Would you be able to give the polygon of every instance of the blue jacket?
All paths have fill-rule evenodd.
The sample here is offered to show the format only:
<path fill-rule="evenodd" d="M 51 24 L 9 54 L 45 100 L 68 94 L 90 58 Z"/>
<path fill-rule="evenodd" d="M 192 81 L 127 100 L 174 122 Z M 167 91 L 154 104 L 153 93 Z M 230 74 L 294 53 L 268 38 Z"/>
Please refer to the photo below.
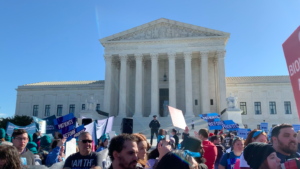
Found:
<path fill-rule="evenodd" d="M 60 147 L 56 146 L 58 147 L 54 148 L 51 152 L 50 151 L 48 155 L 45 164 L 46 162 L 46 166 L 51 166 L 56 163 L 59 162 L 58 158 L 60 150 Z M 61 159 L 64 161 L 64 158 Z"/>
<path fill-rule="evenodd" d="M 105 148 L 101 146 L 95 151 L 98 152 L 99 152 L 105 149 Z"/>

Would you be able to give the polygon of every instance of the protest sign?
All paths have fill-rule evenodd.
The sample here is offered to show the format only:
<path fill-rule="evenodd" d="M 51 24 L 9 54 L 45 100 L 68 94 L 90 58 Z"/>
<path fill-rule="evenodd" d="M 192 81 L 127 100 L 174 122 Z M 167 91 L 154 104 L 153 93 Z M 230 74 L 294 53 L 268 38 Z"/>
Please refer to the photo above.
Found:
<path fill-rule="evenodd" d="M 224 125 L 222 126 L 225 130 L 226 129 L 230 131 L 234 130 L 238 130 L 239 129 L 239 125 L 233 122 L 233 120 L 224 120 L 223 123 L 224 121 Z"/>
<path fill-rule="evenodd" d="M 300 72 L 300 25 L 291 35 L 282 45 L 289 73 L 291 83 L 293 90 L 294 95 L 297 107 L 298 117 L 300 118 Z"/>
<path fill-rule="evenodd" d="M 297 133 L 300 129 L 300 125 L 293 124 L 294 131 Z"/>
<path fill-rule="evenodd" d="M 247 137 L 248 133 L 248 129 L 239 129 L 237 133 L 237 136 L 243 138 L 245 140 Z"/>
<path fill-rule="evenodd" d="M 73 124 L 73 119 L 74 117 L 73 113 L 69 113 L 69 114 L 63 116 L 55 119 L 53 120 L 55 127 L 59 130 L 70 125 L 74 125 L 76 123 L 74 122 Z M 70 124 L 71 122 L 72 124 Z"/>
<path fill-rule="evenodd" d="M 187 127 L 182 111 L 178 109 L 176 109 L 170 106 L 168 106 L 172 121 L 174 127 L 179 127 L 177 128 L 185 129 L 186 125 Z"/>
<path fill-rule="evenodd" d="M 199 115 L 201 119 L 205 120 L 206 121 L 209 119 L 216 119 L 220 118 L 220 115 L 216 113 L 209 113 L 207 114 L 201 114 Z"/>
<path fill-rule="evenodd" d="M 63 137 L 67 138 L 71 137 L 75 138 L 79 136 L 81 133 L 85 131 L 84 125 L 82 125 L 78 127 L 72 130 L 71 130 L 68 132 L 64 134 L 63 135 L 62 133 Z"/>
<path fill-rule="evenodd" d="M 46 132 L 46 121 L 45 120 L 32 116 L 34 117 L 32 117 L 34 121 L 37 125 L 37 130 L 40 131 L 41 131 L 41 133 L 45 134 Z"/>
<path fill-rule="evenodd" d="M 66 148 L 65 146 L 66 151 L 65 149 L 66 152 L 65 155 L 65 159 L 66 159 L 71 155 L 76 153 L 76 139 L 74 138 L 73 137 L 70 141 L 66 142 Z"/>
<path fill-rule="evenodd" d="M 53 136 L 56 130 L 57 132 L 57 130 L 54 125 L 54 121 L 53 120 L 57 118 L 55 117 L 57 116 L 53 115 L 49 117 L 42 119 L 46 121 L 46 134 L 53 134 Z"/>
<path fill-rule="evenodd" d="M 11 136 L 15 128 L 20 129 L 24 129 L 26 130 L 28 134 L 33 134 L 37 131 L 36 124 L 34 123 L 29 124 L 31 125 L 23 126 L 18 126 L 12 123 L 8 122 L 7 121 L 6 132 L 9 136 Z"/>
<path fill-rule="evenodd" d="M 261 123 L 260 129 L 265 131 L 266 133 L 268 130 L 268 123 Z"/>
<path fill-rule="evenodd" d="M 208 122 L 209 130 L 221 130 L 222 128 L 222 126 L 223 122 L 221 122 L 219 117 L 221 116 L 216 113 L 209 113 L 207 114 L 201 114 L 199 115 L 201 119 L 206 120 L 204 121 Z"/>

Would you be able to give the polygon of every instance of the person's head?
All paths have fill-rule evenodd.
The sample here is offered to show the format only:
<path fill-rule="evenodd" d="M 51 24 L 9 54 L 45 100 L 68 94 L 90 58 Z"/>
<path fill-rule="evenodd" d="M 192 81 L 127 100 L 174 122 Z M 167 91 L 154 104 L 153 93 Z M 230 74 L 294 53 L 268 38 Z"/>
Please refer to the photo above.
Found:
<path fill-rule="evenodd" d="M 78 145 L 80 154 L 84 156 L 89 155 L 92 151 L 92 141 L 93 143 L 92 137 L 89 132 L 83 132 L 79 135 L 78 140 Z"/>
<path fill-rule="evenodd" d="M 19 153 L 16 148 L 17 147 L 6 145 L 0 145 L 0 169 L 18 169 L 22 168 L 21 165 L 20 157 Z"/>
<path fill-rule="evenodd" d="M 156 120 L 157 116 L 155 115 L 154 114 L 153 119 Z"/>
<path fill-rule="evenodd" d="M 261 130 L 255 129 L 251 131 L 248 135 L 245 141 L 244 145 L 246 146 L 251 143 L 254 142 L 268 143 L 267 142 L 267 134 Z"/>
<path fill-rule="evenodd" d="M 250 167 L 256 169 L 280 169 L 280 158 L 277 157 L 275 149 L 272 146 L 265 143 L 255 142 L 248 144 L 244 151 L 244 157 Z"/>
<path fill-rule="evenodd" d="M 183 149 L 186 150 L 190 151 L 191 152 L 198 152 L 200 153 L 200 157 L 195 157 L 195 160 L 199 163 L 205 163 L 205 159 L 203 158 L 204 154 L 204 151 L 201 139 L 200 139 L 196 137 L 189 136 L 184 139 L 186 139 L 185 142 Z"/>
<path fill-rule="evenodd" d="M 177 134 L 177 130 L 173 128 L 171 132 L 171 133 L 173 136 Z"/>
<path fill-rule="evenodd" d="M 35 142 L 38 137 L 39 137 L 39 133 L 37 132 L 33 134 L 33 141 Z"/>
<path fill-rule="evenodd" d="M 243 139 L 239 137 L 235 137 L 233 140 L 233 145 L 232 143 L 233 147 L 233 151 L 239 153 L 241 153 L 243 151 L 244 147 L 244 143 Z"/>
<path fill-rule="evenodd" d="M 148 145 L 146 137 L 144 135 L 136 133 L 132 134 L 134 136 L 137 138 L 138 154 L 138 158 L 142 160 L 146 160 L 147 159 L 147 155 Z"/>
<path fill-rule="evenodd" d="M 2 128 L 0 128 L 0 140 L 4 139 L 5 137 L 5 130 Z"/>
<path fill-rule="evenodd" d="M 189 163 L 186 162 L 184 157 L 183 153 L 178 153 L 170 152 L 166 154 L 165 154 L 159 162 L 156 168 L 157 169 L 165 169 L 169 168 L 174 169 L 189 169 Z M 178 154 L 183 154 L 179 156 Z"/>
<path fill-rule="evenodd" d="M 210 140 L 213 144 L 218 145 L 216 144 L 220 144 L 220 136 L 215 135 L 211 137 Z"/>
<path fill-rule="evenodd" d="M 62 140 L 60 139 L 57 139 L 53 140 L 53 141 L 51 145 L 52 150 L 57 147 L 58 143 Z M 60 147 L 60 153 L 61 155 L 64 151 L 65 147 L 66 146 L 62 145 Z"/>
<path fill-rule="evenodd" d="M 51 144 L 51 138 L 47 135 L 43 135 L 45 136 L 41 137 L 40 143 L 40 147 L 44 149 L 47 148 L 49 148 Z"/>
<path fill-rule="evenodd" d="M 300 143 L 300 129 L 297 133 L 297 142 Z"/>
<path fill-rule="evenodd" d="M 26 130 L 24 129 L 17 129 L 16 131 L 15 129 L 12 135 L 12 139 L 13 137 L 12 142 L 14 147 L 15 146 L 18 150 L 20 152 L 21 152 L 25 149 L 28 142 L 28 135 Z"/>
<path fill-rule="evenodd" d="M 137 139 L 135 136 L 128 134 L 124 134 L 126 133 L 119 135 L 111 139 L 111 142 L 109 148 L 108 147 L 109 151 L 108 154 L 112 161 L 112 165 L 116 167 L 131 169 L 135 169 L 136 163 L 137 165 L 138 155 Z"/>
<path fill-rule="evenodd" d="M 209 133 L 208 129 L 200 129 L 198 133 L 198 138 L 202 140 L 202 141 L 208 139 L 209 135 Z"/>
<path fill-rule="evenodd" d="M 165 135 L 165 130 L 164 129 L 160 129 L 158 133 L 158 135 Z"/>
<path fill-rule="evenodd" d="M 271 134 L 271 141 L 275 150 L 286 155 L 288 155 L 296 152 L 298 147 L 297 141 L 296 136 L 297 138 L 297 135 L 294 130 L 292 125 L 288 124 L 281 124 L 279 125 L 274 127 Z"/>

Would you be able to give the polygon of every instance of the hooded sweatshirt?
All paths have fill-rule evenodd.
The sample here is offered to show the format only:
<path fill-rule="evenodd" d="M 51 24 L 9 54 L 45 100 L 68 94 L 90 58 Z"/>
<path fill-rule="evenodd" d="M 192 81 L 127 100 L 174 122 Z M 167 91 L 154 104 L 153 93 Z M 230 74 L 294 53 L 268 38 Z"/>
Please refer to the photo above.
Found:
<path fill-rule="evenodd" d="M 209 141 L 207 140 L 203 141 L 202 142 L 204 151 L 204 155 L 203 155 L 206 160 L 205 164 L 207 165 L 208 169 L 214 169 L 214 164 L 216 160 L 217 156 L 217 149 L 215 145 Z"/>
<path fill-rule="evenodd" d="M 60 151 L 60 147 L 58 146 L 55 148 L 50 152 L 49 153 L 46 160 L 46 166 L 50 167 L 51 166 L 56 163 L 59 162 L 58 158 Z M 64 161 L 64 158 L 61 159 Z"/>

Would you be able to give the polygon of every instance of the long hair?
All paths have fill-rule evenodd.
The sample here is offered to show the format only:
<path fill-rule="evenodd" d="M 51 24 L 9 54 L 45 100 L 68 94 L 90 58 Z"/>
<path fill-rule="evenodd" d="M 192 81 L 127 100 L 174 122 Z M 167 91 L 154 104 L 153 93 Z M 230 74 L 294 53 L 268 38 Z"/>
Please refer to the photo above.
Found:
<path fill-rule="evenodd" d="M 266 158 L 263 163 L 262 163 L 258 169 L 271 169 L 268 164 L 268 163 Z"/>
<path fill-rule="evenodd" d="M 158 133 L 158 135 L 165 135 L 165 130 L 164 129 L 160 129 Z"/>
<path fill-rule="evenodd" d="M 103 141 L 101 138 L 102 142 L 101 142 L 99 147 L 103 146 L 101 147 L 105 147 L 104 144 L 104 143 L 107 139 L 106 137 Z M 106 147 L 107 147 L 107 146 L 106 145 Z"/>
<path fill-rule="evenodd" d="M 255 129 L 251 131 L 248 135 L 244 143 L 245 148 L 248 144 L 252 143 L 252 139 L 255 132 L 259 130 L 257 129 Z M 261 132 L 260 134 L 253 138 L 256 139 L 261 135 L 265 135 L 267 139 L 267 134 L 265 132 Z"/>
<path fill-rule="evenodd" d="M 146 150 L 150 149 L 149 148 L 148 143 L 146 138 L 143 134 L 137 133 L 133 133 L 135 134 L 131 134 L 136 137 L 138 141 L 137 140 L 137 144 L 138 144 L 143 141 L 146 141 L 147 143 L 147 149 Z M 138 163 L 139 163 L 144 166 L 146 166 L 147 162 L 147 157 L 146 155 L 146 159 L 142 160 L 144 159 L 138 159 Z"/>
<path fill-rule="evenodd" d="M 155 158 L 159 157 L 159 153 L 157 148 L 155 149 L 154 149 L 149 153 L 148 158 L 149 159 L 157 159 Z"/>
<path fill-rule="evenodd" d="M 5 145 L 1 145 L 0 148 L 0 159 L 5 160 L 5 165 L 4 163 L 3 168 L 15 169 L 19 169 L 22 168 L 20 158 L 19 152 L 17 150 L 14 146 Z"/>

